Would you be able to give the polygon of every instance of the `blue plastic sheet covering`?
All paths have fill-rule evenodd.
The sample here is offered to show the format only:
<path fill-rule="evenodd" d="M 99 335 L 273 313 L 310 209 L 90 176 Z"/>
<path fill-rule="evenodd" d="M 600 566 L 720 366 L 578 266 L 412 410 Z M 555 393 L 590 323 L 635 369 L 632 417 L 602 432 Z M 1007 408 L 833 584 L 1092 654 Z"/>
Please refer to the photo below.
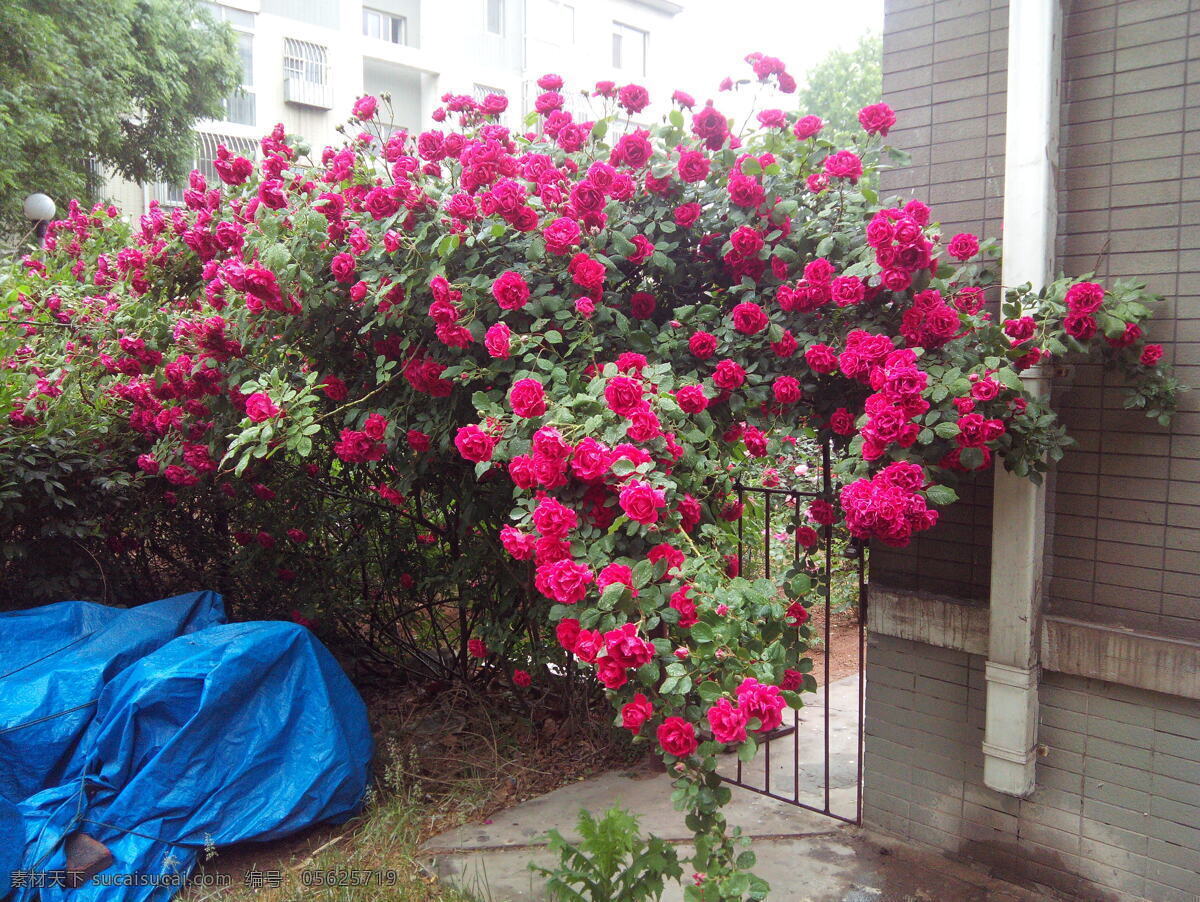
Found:
<path fill-rule="evenodd" d="M 175 638 L 126 666 L 104 684 L 91 719 L 65 768 L 66 778 L 41 788 L 16 804 L 19 819 L 0 801 L 0 847 L 18 848 L 17 884 L 30 882 L 27 874 L 54 874 L 66 867 L 65 839 L 79 830 L 108 846 L 116 862 L 80 888 L 2 884 L 15 902 L 136 902 L 171 899 L 206 846 L 277 838 L 322 821 L 343 821 L 357 812 L 366 790 L 372 743 L 364 704 L 335 660 L 307 629 L 290 623 L 242 623 L 207 627 Z"/>
<path fill-rule="evenodd" d="M 44 788 L 62 782 L 82 734 L 95 715 L 95 706 L 106 683 L 129 665 L 181 635 L 226 622 L 222 598 L 213 592 L 195 592 L 127 609 L 76 601 L 64 602 L 23 611 L 0 614 L 0 796 L 17 802 Z"/>

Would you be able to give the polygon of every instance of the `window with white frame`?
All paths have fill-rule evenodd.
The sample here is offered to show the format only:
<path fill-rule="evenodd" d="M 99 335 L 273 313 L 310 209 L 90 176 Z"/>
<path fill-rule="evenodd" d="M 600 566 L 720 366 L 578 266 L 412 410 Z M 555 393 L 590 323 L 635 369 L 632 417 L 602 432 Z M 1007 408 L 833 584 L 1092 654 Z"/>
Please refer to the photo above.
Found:
<path fill-rule="evenodd" d="M 614 20 L 612 38 L 612 64 L 614 68 L 635 76 L 645 76 L 648 36 L 647 32 Z"/>
<path fill-rule="evenodd" d="M 363 7 L 363 32 L 364 36 L 385 41 L 391 43 L 409 46 L 408 29 L 408 21 L 405 16 Z"/>
<path fill-rule="evenodd" d="M 285 38 L 283 65 L 285 100 L 289 102 L 331 110 L 333 104 L 327 50 L 323 45 L 291 38 Z"/>
<path fill-rule="evenodd" d="M 505 29 L 505 0 L 484 0 L 484 18 L 485 30 L 489 33 L 503 36 Z"/>
<path fill-rule="evenodd" d="M 227 22 L 233 28 L 242 72 L 241 87 L 223 100 L 224 121 L 247 125 L 256 125 L 256 101 L 254 89 L 254 76 L 253 33 L 256 19 L 255 14 L 216 3 L 205 2 L 204 6 L 217 22 Z"/>

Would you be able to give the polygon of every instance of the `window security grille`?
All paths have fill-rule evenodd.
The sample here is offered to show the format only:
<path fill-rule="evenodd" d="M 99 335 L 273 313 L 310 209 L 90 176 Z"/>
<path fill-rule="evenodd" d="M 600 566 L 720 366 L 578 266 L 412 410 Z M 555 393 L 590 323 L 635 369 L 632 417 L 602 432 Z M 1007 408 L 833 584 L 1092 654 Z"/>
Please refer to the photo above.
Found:
<path fill-rule="evenodd" d="M 314 43 L 286 37 L 283 64 L 284 86 L 284 99 L 288 102 L 323 109 L 333 109 L 333 94 L 326 48 Z"/>

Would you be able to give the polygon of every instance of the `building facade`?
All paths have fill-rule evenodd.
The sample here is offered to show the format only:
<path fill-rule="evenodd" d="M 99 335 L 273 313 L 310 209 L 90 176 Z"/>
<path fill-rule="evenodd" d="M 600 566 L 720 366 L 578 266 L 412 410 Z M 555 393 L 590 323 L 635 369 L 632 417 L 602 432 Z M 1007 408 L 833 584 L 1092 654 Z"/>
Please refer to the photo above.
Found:
<path fill-rule="evenodd" d="M 505 94 L 511 101 L 503 123 L 518 129 L 537 95 L 536 78 L 549 71 L 564 76 L 569 109 L 586 120 L 592 108 L 579 91 L 601 79 L 644 84 L 660 99 L 665 75 L 664 31 L 683 6 L 670 0 L 225 0 L 205 4 L 216 19 L 229 23 L 237 37 L 243 72 L 242 88 L 225 101 L 223 119 L 198 123 L 196 167 L 214 184 L 212 165 L 219 143 L 245 154 L 253 152 L 259 138 L 278 123 L 306 140 L 315 153 L 339 139 L 338 131 L 356 99 L 365 94 L 389 96 L 377 115 L 385 128 L 415 132 L 432 125 L 430 116 L 444 94 Z M 182 203 L 182 185 L 113 183 L 110 193 L 128 215 L 141 215 L 152 199 L 164 204 Z"/>
<path fill-rule="evenodd" d="M 1070 892 L 1083 899 L 1192 902 L 1200 897 L 1200 392 L 1184 394 L 1174 423 L 1165 429 L 1125 405 L 1120 379 L 1086 363 L 1055 373 L 1051 397 L 1078 443 L 1057 468 L 1046 496 L 1042 572 L 1031 630 L 1034 789 L 1024 794 L 997 791 L 986 778 L 990 696 L 995 691 L 996 614 L 1009 603 L 991 566 L 1008 527 L 996 520 L 1000 479 L 978 479 L 937 528 L 907 550 L 873 549 L 867 680 L 865 808 L 866 823 L 918 843 L 987 862 L 1008 874 Z M 1052 229 L 1056 267 L 1075 275 L 1095 272 L 1101 282 L 1133 277 L 1165 297 L 1149 330 L 1187 385 L 1200 385 L 1200 6 L 1189 0 L 887 0 L 884 38 L 884 93 L 899 118 L 890 140 L 913 154 L 913 167 L 884 175 L 885 190 L 930 201 L 948 236 L 962 230 L 997 236 L 1026 226 L 1005 216 L 1007 131 L 1023 121 L 1008 97 L 1012 14 L 1047 11 L 1057 18 L 1056 125 L 1047 153 L 1055 164 L 1057 223 Z"/>

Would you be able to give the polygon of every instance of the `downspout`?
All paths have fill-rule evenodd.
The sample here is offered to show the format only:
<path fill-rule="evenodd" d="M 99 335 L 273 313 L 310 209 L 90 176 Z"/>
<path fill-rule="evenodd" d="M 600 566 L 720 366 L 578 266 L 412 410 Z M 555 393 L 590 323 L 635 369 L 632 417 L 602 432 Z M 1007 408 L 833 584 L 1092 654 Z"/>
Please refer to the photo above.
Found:
<path fill-rule="evenodd" d="M 989 649 L 985 672 L 987 695 L 984 746 L 984 785 L 1006 794 L 1023 797 L 1034 791 L 1038 720 L 1039 640 L 1046 512 L 1046 489 L 997 466 L 995 470 L 991 564 Z M 1057 161 L 1061 59 L 1061 11 L 1059 0 L 1010 0 L 1009 11 L 1002 285 L 1015 286 L 1029 282 L 1036 291 L 1053 279 L 1057 208 L 1055 169 Z M 1037 397 L 1049 394 L 1048 374 L 1035 366 L 1021 375 L 1026 388 Z"/>

